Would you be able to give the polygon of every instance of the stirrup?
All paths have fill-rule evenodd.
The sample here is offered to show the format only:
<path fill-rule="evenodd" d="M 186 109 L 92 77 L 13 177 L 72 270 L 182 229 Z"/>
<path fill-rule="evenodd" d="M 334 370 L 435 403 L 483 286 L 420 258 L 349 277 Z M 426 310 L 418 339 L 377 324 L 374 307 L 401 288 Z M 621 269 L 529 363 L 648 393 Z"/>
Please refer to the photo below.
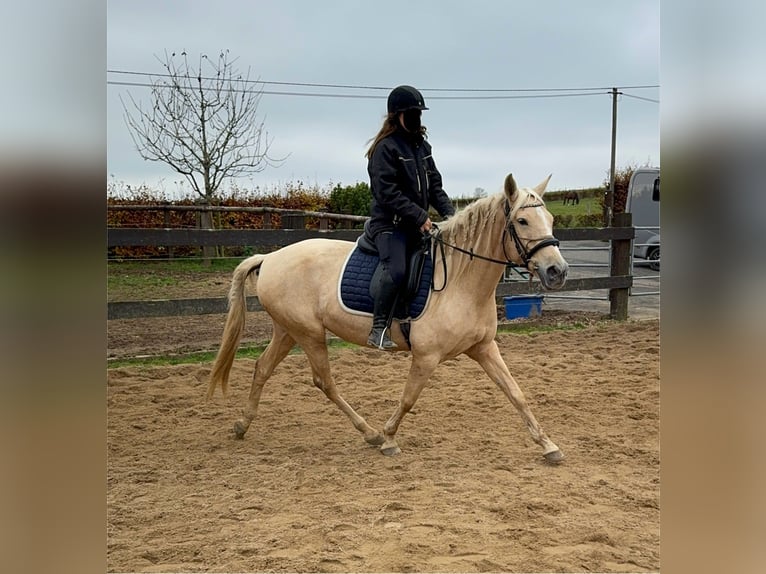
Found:
<path fill-rule="evenodd" d="M 388 329 L 383 329 L 377 332 L 374 328 L 368 337 L 367 344 L 368 346 L 382 350 L 390 350 L 397 347 L 397 346 L 390 338 L 387 333 Z"/>

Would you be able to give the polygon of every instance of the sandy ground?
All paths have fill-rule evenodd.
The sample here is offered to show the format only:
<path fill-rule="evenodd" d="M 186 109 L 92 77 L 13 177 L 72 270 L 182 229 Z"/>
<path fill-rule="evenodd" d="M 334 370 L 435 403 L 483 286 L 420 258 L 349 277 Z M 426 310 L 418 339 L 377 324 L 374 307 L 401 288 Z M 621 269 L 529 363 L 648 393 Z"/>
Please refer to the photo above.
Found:
<path fill-rule="evenodd" d="M 474 362 L 464 357 L 441 364 L 398 434 L 402 455 L 388 458 L 364 442 L 345 416 L 311 384 L 310 370 L 303 354 L 289 355 L 265 387 L 258 416 L 243 441 L 232 439 L 231 428 L 248 393 L 254 361 L 246 359 L 235 361 L 229 398 L 203 402 L 210 363 L 155 368 L 129 367 L 108 370 L 108 571 L 113 572 L 252 572 L 259 571 L 378 572 L 638 572 L 659 571 L 659 320 L 620 323 L 592 321 L 585 329 L 497 336 L 504 356 L 542 426 L 568 458 L 559 467 L 546 465 L 517 412 Z M 332 349 L 334 372 L 340 391 L 370 423 L 379 428 L 394 410 L 410 357 L 357 348 Z M 223 325 L 210 316 L 186 318 L 176 323 L 161 319 L 142 327 L 112 320 L 109 326 L 109 355 L 124 356 L 190 348 L 215 348 Z M 247 339 L 261 339 L 269 326 L 249 318 Z M 190 324 L 197 321 L 208 330 L 196 336 Z"/>

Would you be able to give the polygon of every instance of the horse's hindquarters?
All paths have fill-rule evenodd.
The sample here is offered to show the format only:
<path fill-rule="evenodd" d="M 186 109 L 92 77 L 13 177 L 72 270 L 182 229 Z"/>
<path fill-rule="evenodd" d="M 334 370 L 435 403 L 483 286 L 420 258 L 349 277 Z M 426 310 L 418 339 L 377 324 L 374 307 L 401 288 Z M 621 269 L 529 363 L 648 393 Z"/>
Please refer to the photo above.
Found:
<path fill-rule="evenodd" d="M 342 266 L 354 244 L 350 242 L 326 239 L 313 239 L 290 245 L 271 255 L 261 268 L 258 283 L 258 293 L 259 301 L 275 322 L 287 329 L 298 339 L 306 336 L 323 337 L 326 328 L 346 339 L 345 333 L 336 333 L 337 326 L 347 323 L 353 326 L 366 322 L 369 330 L 369 318 L 359 317 L 341 310 L 338 300 L 338 286 Z M 365 339 L 361 342 L 361 334 L 348 340 L 363 345 L 368 333 L 364 333 Z"/>

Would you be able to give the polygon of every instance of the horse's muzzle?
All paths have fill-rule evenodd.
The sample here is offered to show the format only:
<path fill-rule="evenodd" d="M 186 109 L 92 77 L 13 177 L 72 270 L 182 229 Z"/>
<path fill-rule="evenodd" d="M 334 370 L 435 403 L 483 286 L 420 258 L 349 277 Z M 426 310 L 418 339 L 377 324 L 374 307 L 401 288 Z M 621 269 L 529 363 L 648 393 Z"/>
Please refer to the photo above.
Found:
<path fill-rule="evenodd" d="M 560 289 L 565 284 L 568 272 L 568 266 L 565 262 L 561 264 L 554 264 L 537 268 L 537 274 L 544 288 L 550 290 Z"/>

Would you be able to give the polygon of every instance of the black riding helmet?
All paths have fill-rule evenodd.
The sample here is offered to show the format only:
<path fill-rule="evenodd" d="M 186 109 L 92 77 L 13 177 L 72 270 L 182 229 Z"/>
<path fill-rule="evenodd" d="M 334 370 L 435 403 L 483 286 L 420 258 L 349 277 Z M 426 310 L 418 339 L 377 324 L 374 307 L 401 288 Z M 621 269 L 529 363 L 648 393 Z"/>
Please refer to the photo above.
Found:
<path fill-rule="evenodd" d="M 414 87 L 406 85 L 395 87 L 388 96 L 387 107 L 389 114 L 405 111 L 410 109 L 427 110 L 422 94 Z"/>

